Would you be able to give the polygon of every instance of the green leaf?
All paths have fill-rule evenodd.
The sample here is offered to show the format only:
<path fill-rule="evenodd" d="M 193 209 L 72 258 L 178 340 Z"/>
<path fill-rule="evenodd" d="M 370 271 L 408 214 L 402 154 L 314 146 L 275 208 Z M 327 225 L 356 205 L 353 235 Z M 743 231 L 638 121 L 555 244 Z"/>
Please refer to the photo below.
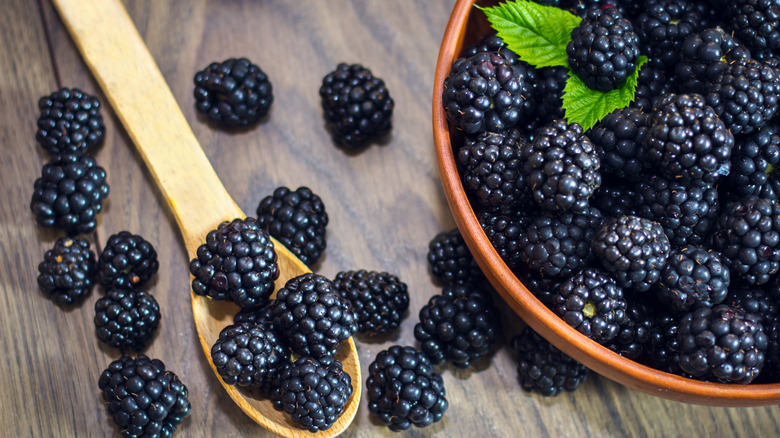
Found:
<path fill-rule="evenodd" d="M 568 66 L 566 47 L 571 39 L 571 31 L 580 24 L 581 19 L 570 12 L 553 6 L 545 6 L 529 0 L 517 0 L 492 7 L 482 8 L 492 26 L 507 45 L 509 49 L 517 53 L 520 59 L 538 68 L 553 66 Z"/>
<path fill-rule="evenodd" d="M 563 93 L 562 100 L 566 118 L 569 123 L 575 122 L 581 125 L 585 131 L 589 129 L 614 110 L 628 106 L 634 99 L 637 86 L 639 71 L 647 61 L 647 57 L 643 55 L 638 58 L 634 73 L 628 77 L 622 87 L 606 92 L 591 89 L 578 77 L 570 71 Z"/>

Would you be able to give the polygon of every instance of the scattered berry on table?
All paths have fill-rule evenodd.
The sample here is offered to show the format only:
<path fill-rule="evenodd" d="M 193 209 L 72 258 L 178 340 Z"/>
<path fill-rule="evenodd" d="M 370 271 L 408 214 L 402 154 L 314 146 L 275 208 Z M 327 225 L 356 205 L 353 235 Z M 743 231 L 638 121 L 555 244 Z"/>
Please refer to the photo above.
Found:
<path fill-rule="evenodd" d="M 161 317 L 159 304 L 151 294 L 143 290 L 135 289 L 123 289 L 109 289 L 95 304 L 95 312 L 94 321 L 97 337 L 107 344 L 124 352 L 128 350 L 139 352 L 144 350 L 154 335 L 160 323 Z"/>
<path fill-rule="evenodd" d="M 427 258 L 431 273 L 445 284 L 451 285 L 456 284 L 475 283 L 484 278 L 483 274 L 468 247 L 459 229 L 455 228 L 449 231 L 440 232 L 429 242 Z"/>
<path fill-rule="evenodd" d="M 290 353 L 288 348 L 284 346 L 274 327 L 271 323 L 254 323 L 247 322 L 231 324 L 222 329 L 217 340 L 213 345 L 210 352 L 212 361 L 224 383 L 231 385 L 248 386 L 261 386 L 265 383 L 277 379 L 281 369 L 290 359 Z"/>
<path fill-rule="evenodd" d="M 142 288 L 159 269 L 159 262 L 157 258 L 157 253 L 153 245 L 140 235 L 133 234 L 128 231 L 122 231 L 109 237 L 98 259 L 98 279 L 105 288 Z"/>
<path fill-rule="evenodd" d="M 89 152 L 103 142 L 105 130 L 98 99 L 76 88 L 72 89 L 62 88 L 50 95 L 42 97 L 38 103 L 40 113 L 37 123 L 36 141 L 52 156 L 63 154 L 81 154 Z"/>
<path fill-rule="evenodd" d="M 562 391 L 573 392 L 587 379 L 589 371 L 586 367 L 559 350 L 527 326 L 520 334 L 513 337 L 511 344 L 512 349 L 516 356 L 518 362 L 517 371 L 521 386 L 525 391 L 538 393 L 544 396 L 558 396 Z"/>
<path fill-rule="evenodd" d="M 722 260 L 720 253 L 700 246 L 673 247 L 667 263 L 655 288 L 655 294 L 660 302 L 669 306 L 672 311 L 687 311 L 700 304 L 715 305 L 724 301 L 729 291 L 730 275 L 728 268 Z"/>
<path fill-rule="evenodd" d="M 339 294 L 348 300 L 357 316 L 358 332 L 366 334 L 377 335 L 395 331 L 399 326 L 409 307 L 410 299 L 407 286 L 395 275 L 385 272 L 358 270 L 356 271 L 343 271 L 338 273 L 333 281 Z"/>
<path fill-rule="evenodd" d="M 76 303 L 86 296 L 94 283 L 97 264 L 95 254 L 90 248 L 89 240 L 78 238 L 62 237 L 56 241 L 53 248 L 45 252 L 43 261 L 39 262 L 37 282 L 39 287 L 44 293 L 58 304 L 64 306 Z"/>

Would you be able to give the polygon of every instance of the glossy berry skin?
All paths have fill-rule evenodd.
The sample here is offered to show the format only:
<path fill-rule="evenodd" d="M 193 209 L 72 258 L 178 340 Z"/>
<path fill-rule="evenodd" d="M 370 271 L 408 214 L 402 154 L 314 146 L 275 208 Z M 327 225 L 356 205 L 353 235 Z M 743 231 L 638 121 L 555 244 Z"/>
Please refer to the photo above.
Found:
<path fill-rule="evenodd" d="M 647 53 L 650 59 L 650 64 L 673 71 L 680 58 L 682 44 L 687 36 L 702 29 L 703 23 L 700 16 L 696 11 L 694 3 L 687 0 L 648 0 L 644 5 L 641 12 L 634 22 L 636 31 L 643 49 L 643 53 Z"/>
<path fill-rule="evenodd" d="M 483 274 L 461 234 L 458 228 L 449 231 L 445 231 L 438 234 L 429 242 L 427 258 L 431 273 L 445 284 L 449 285 L 475 283 L 484 278 Z"/>
<path fill-rule="evenodd" d="M 290 360 L 289 349 L 282 344 L 274 326 L 270 323 L 252 323 L 247 322 L 231 324 L 222 329 L 217 340 L 212 347 L 210 352 L 212 360 L 221 378 L 226 384 L 244 386 L 259 386 L 278 378 L 279 372 Z"/>
<path fill-rule="evenodd" d="M 523 209 L 513 210 L 496 210 L 498 211 L 487 210 L 483 211 L 478 214 L 478 220 L 487 237 L 496 251 L 505 263 L 512 269 L 518 268 L 523 265 L 522 256 L 522 249 L 520 242 L 523 234 L 529 225 L 530 220 L 523 211 Z"/>
<path fill-rule="evenodd" d="M 757 51 L 764 49 L 775 50 L 780 48 L 780 1 L 774 0 L 734 0 L 728 2 L 728 9 L 727 20 L 736 37 L 743 41 L 751 49 Z"/>
<path fill-rule="evenodd" d="M 672 311 L 680 312 L 689 310 L 699 304 L 715 305 L 724 301 L 729 291 L 730 279 L 730 273 L 718 252 L 698 246 L 687 246 L 681 248 L 675 247 L 672 251 L 660 279 L 655 288 L 656 295 L 661 303 L 669 306 Z"/>
<path fill-rule="evenodd" d="M 105 128 L 100 110 L 101 106 L 98 99 L 76 88 L 62 88 L 57 91 L 40 99 L 38 103 L 40 113 L 37 123 L 36 139 L 43 148 L 52 156 L 69 153 L 78 155 L 90 152 L 104 141 Z"/>
<path fill-rule="evenodd" d="M 338 273 L 333 281 L 339 294 L 348 300 L 357 315 L 359 333 L 374 335 L 386 334 L 397 330 L 409 306 L 410 299 L 407 285 L 394 275 L 386 272 L 360 270 L 356 271 L 343 271 Z"/>
<path fill-rule="evenodd" d="M 514 337 L 511 342 L 511 347 L 517 358 L 518 363 L 517 370 L 521 386 L 525 391 L 538 393 L 547 397 L 557 396 L 563 392 L 574 392 L 587 378 L 589 371 L 586 367 L 559 350 L 542 337 L 528 327 L 521 334 Z"/>
<path fill-rule="evenodd" d="M 681 60 L 675 67 L 675 73 L 677 89 L 684 93 L 696 93 L 704 95 L 709 91 L 710 85 L 716 77 L 720 75 L 728 66 L 728 62 L 749 57 L 750 53 L 745 47 L 740 45 L 731 34 L 719 27 L 713 27 L 688 35 L 681 46 Z"/>
<path fill-rule="evenodd" d="M 64 306 L 76 303 L 86 296 L 94 283 L 97 263 L 94 252 L 90 248 L 90 244 L 86 239 L 63 237 L 56 241 L 54 247 L 46 252 L 43 260 L 39 264 L 37 281 L 39 288 L 59 305 Z"/>
<path fill-rule="evenodd" d="M 777 171 L 780 166 L 780 129 L 775 123 L 770 123 L 761 129 L 743 137 L 740 141 L 736 143 L 732 153 L 728 190 L 739 198 L 753 195 L 775 201 L 780 200 L 780 182 Z"/>
<path fill-rule="evenodd" d="M 153 245 L 140 235 L 135 235 L 127 231 L 122 231 L 110 236 L 98 258 L 98 264 L 97 277 L 101 284 L 107 288 L 137 289 L 143 287 L 159 269 L 159 262 L 157 258 L 157 253 Z"/>
<path fill-rule="evenodd" d="M 95 303 L 95 311 L 94 322 L 98 338 L 109 345 L 122 351 L 132 350 L 139 352 L 145 349 L 154 335 L 159 325 L 161 318 L 160 307 L 154 296 L 144 290 L 122 289 L 109 289 L 106 294 Z"/>
<path fill-rule="evenodd" d="M 650 172 L 650 165 L 645 156 L 644 142 L 650 121 L 650 117 L 640 109 L 628 107 L 616 110 L 606 116 L 591 129 L 589 137 L 597 149 L 601 162 L 602 171 L 633 182 L 640 181 Z"/>

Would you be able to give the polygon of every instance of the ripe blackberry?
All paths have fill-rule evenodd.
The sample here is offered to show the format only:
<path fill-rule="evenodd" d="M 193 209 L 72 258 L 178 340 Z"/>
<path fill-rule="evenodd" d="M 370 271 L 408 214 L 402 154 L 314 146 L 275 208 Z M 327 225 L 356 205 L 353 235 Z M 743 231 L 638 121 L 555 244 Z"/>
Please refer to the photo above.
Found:
<path fill-rule="evenodd" d="M 606 9 L 594 8 L 587 11 L 579 25 L 571 31 L 571 40 L 566 47 L 569 65 L 574 73 L 589 87 L 604 92 L 621 87 L 625 82 L 626 78 L 634 73 L 640 52 L 639 39 L 634 31 L 632 23 L 622 15 L 618 8 L 611 7 Z"/>
<path fill-rule="evenodd" d="M 702 22 L 693 2 L 686 0 L 649 0 L 644 3 L 644 8 L 635 21 L 635 29 L 643 48 L 643 52 L 648 53 L 652 63 L 658 67 L 673 71 L 674 67 L 680 60 L 681 49 L 684 41 L 687 36 L 702 29 Z"/>
<path fill-rule="evenodd" d="M 307 186 L 299 187 L 295 191 L 283 186 L 275 189 L 272 195 L 266 197 L 261 200 L 256 210 L 258 224 L 281 243 L 307 265 L 311 266 L 319 259 L 326 247 L 326 230 L 329 220 L 324 204 L 319 196 L 314 193 Z"/>
<path fill-rule="evenodd" d="M 732 288 L 728 293 L 723 303 L 734 309 L 755 315 L 764 328 L 768 335 L 768 328 L 774 323 L 780 313 L 780 304 L 772 296 L 769 292 L 761 288 Z"/>
<path fill-rule="evenodd" d="M 69 236 L 92 233 L 97 225 L 97 215 L 101 212 L 103 202 L 109 195 L 109 186 L 106 181 L 106 172 L 90 155 L 64 154 L 52 158 L 52 160 L 43 166 L 40 178 L 36 179 L 30 206 L 40 226 L 62 228 Z"/>
<path fill-rule="evenodd" d="M 521 386 L 525 391 L 538 393 L 544 396 L 557 396 L 563 391 L 572 392 L 578 389 L 579 385 L 587 379 L 589 371 L 586 367 L 561 351 L 527 326 L 520 334 L 512 338 L 511 347 L 518 361 L 517 371 Z"/>
<path fill-rule="evenodd" d="M 644 142 L 649 125 L 650 117 L 640 109 L 628 107 L 616 110 L 606 116 L 592 128 L 588 135 L 595 146 L 600 158 L 602 171 L 633 182 L 643 179 L 650 171 L 650 165 L 645 157 Z"/>
<path fill-rule="evenodd" d="M 340 295 L 348 300 L 357 316 L 358 332 L 375 335 L 392 332 L 398 328 L 409 306 L 410 300 L 407 285 L 394 275 L 386 272 L 359 270 L 357 271 L 344 271 L 337 273 L 334 282 L 337 291 Z"/>
<path fill-rule="evenodd" d="M 536 108 L 535 117 L 538 121 L 538 126 L 544 126 L 553 120 L 563 118 L 565 114 L 562 105 L 562 100 L 563 90 L 569 75 L 569 69 L 564 67 L 545 67 L 538 70 L 537 74 L 538 78 L 534 88 L 533 95 L 536 100 Z"/>
<path fill-rule="evenodd" d="M 95 303 L 95 312 L 94 321 L 97 337 L 107 344 L 124 352 L 129 349 L 139 352 L 144 350 L 157 330 L 161 317 L 159 304 L 151 294 L 143 290 L 121 289 L 108 289 L 106 294 Z"/>
<path fill-rule="evenodd" d="M 278 329 L 283 341 L 289 346 L 293 353 L 303 356 L 318 358 L 335 354 L 341 343 L 358 331 L 358 316 L 348 300 L 343 298 L 332 281 L 323 276 L 311 272 L 290 279 L 277 293 L 271 309 L 274 324 Z"/>
<path fill-rule="evenodd" d="M 187 388 L 173 372 L 166 370 L 163 362 L 141 354 L 134 358 L 125 355 L 114 361 L 101 373 L 98 384 L 109 413 L 117 425 L 122 437 L 130 438 L 171 436 L 189 413 L 190 407 Z"/>
<path fill-rule="evenodd" d="M 714 305 L 723 302 L 729 292 L 730 278 L 730 273 L 718 252 L 698 246 L 688 246 L 679 248 L 675 247 L 672 251 L 655 290 L 656 295 L 661 303 L 678 312 L 687 311 L 700 304 Z"/>
<path fill-rule="evenodd" d="M 103 142 L 105 130 L 98 99 L 76 88 L 71 89 L 62 88 L 57 91 L 40 99 L 38 103 L 40 113 L 37 123 L 36 139 L 45 150 L 53 156 L 63 154 L 85 154 Z"/>
<path fill-rule="evenodd" d="M 463 145 L 458 150 L 457 158 L 464 187 L 483 205 L 495 207 L 504 206 L 511 206 L 530 198 L 521 170 L 522 162 L 520 155 L 521 147 L 525 142 L 518 130 L 511 129 L 506 131 L 496 132 L 484 132 L 475 136 L 467 137 Z"/>
<path fill-rule="evenodd" d="M 613 339 L 605 344 L 606 347 L 622 356 L 632 360 L 637 360 L 642 356 L 650 339 L 654 324 L 654 311 L 650 306 L 642 302 L 634 300 L 627 302 L 627 307 L 625 311 L 626 317 L 625 323 L 621 325 L 617 334 Z"/>
<path fill-rule="evenodd" d="M 245 58 L 231 58 L 219 63 L 213 62 L 203 70 L 196 73 L 194 77 L 194 95 L 196 102 L 196 109 L 210 120 L 220 126 L 225 128 L 246 127 L 254 124 L 268 112 L 273 101 L 273 87 L 268 77 L 260 68 Z"/>
<path fill-rule="evenodd" d="M 608 178 L 604 180 L 601 186 L 594 194 L 589 201 L 592 207 L 598 209 L 604 217 L 614 217 L 628 215 L 636 215 L 636 205 L 637 195 L 633 186 L 622 181 Z"/>
<path fill-rule="evenodd" d="M 484 278 L 482 272 L 458 229 L 454 229 L 437 234 L 429 243 L 428 247 L 427 260 L 433 275 L 447 285 L 474 283 Z"/>
<path fill-rule="evenodd" d="M 525 287 L 543 304 L 550 309 L 553 307 L 555 294 L 562 280 L 558 277 L 553 277 L 543 276 L 537 271 L 525 267 L 516 271 L 517 276 Z"/>
<path fill-rule="evenodd" d="M 621 216 L 606 219 L 591 241 L 592 249 L 606 271 L 611 274 L 619 285 L 624 288 L 642 292 L 649 290 L 651 286 L 659 280 L 661 272 L 666 265 L 671 248 L 668 238 L 665 234 L 661 225 L 648 219 L 632 216 Z"/>
<path fill-rule="evenodd" d="M 682 317 L 677 334 L 680 345 L 680 366 L 686 372 L 700 379 L 714 378 L 719 381 L 749 384 L 760 372 L 764 364 L 764 357 L 767 347 L 767 338 L 756 316 L 722 304 L 712 307 L 700 307 Z"/>
<path fill-rule="evenodd" d="M 578 123 L 568 124 L 565 119 L 557 119 L 541 129 L 533 142 L 521 146 L 521 157 L 523 164 L 523 176 L 535 200 L 545 209 L 551 211 L 581 211 L 587 207 L 588 200 L 601 183 L 600 160 L 595 148 Z"/>
<path fill-rule="evenodd" d="M 380 352 L 369 366 L 366 387 L 369 411 L 376 416 L 393 431 L 407 430 L 413 425 L 420 429 L 440 420 L 448 407 L 444 382 L 440 374 L 436 373 L 429 359 L 412 347 L 394 345 Z"/>
<path fill-rule="evenodd" d="M 773 50 L 780 49 L 780 0 L 733 0 L 728 2 L 728 9 L 727 20 L 736 37 L 743 41 L 749 48 L 754 50 L 769 49 Z"/>
<path fill-rule="evenodd" d="M 676 84 L 679 91 L 683 93 L 695 93 L 706 95 L 712 82 L 727 68 L 728 62 L 749 57 L 749 52 L 743 47 L 738 45 L 737 41 L 729 34 L 719 27 L 705 29 L 689 35 L 685 39 L 681 47 L 681 59 L 675 68 Z"/>
<path fill-rule="evenodd" d="M 213 345 L 210 352 L 213 363 L 223 382 L 230 385 L 249 386 L 259 386 L 278 377 L 282 366 L 290 362 L 290 352 L 282 343 L 276 332 L 275 328 L 269 323 L 234 323 L 222 329 L 217 340 Z"/>
<path fill-rule="evenodd" d="M 514 69 L 508 58 L 500 52 L 481 52 L 467 58 L 460 58 L 454 62 L 444 83 L 442 99 L 448 120 L 457 128 L 468 134 L 472 134 L 484 131 L 499 131 L 510 128 L 523 118 L 524 99 L 531 97 L 523 95 L 524 80 L 519 71 Z"/>
<path fill-rule="evenodd" d="M 522 209 L 517 211 L 493 210 L 487 210 L 483 211 L 478 214 L 478 220 L 488 239 L 498 254 L 511 270 L 516 268 L 522 264 L 520 240 L 530 221 Z"/>
<path fill-rule="evenodd" d="M 359 64 L 340 63 L 335 70 L 327 74 L 323 79 L 319 92 L 326 122 L 333 138 L 340 145 L 348 149 L 359 149 L 369 141 L 385 136 L 392 128 L 391 120 L 394 107 L 394 102 L 383 80 L 374 76 L 370 70 Z"/>
<path fill-rule="evenodd" d="M 677 336 L 681 316 L 667 309 L 663 309 L 656 312 L 653 319 L 653 323 L 649 338 L 646 344 L 646 355 L 640 359 L 644 360 L 649 365 L 659 370 L 673 374 L 686 375 L 680 367 L 679 362 L 680 343 Z"/>
<path fill-rule="evenodd" d="M 532 222 L 519 240 L 519 244 L 522 250 L 521 256 L 524 262 L 532 269 L 538 272 L 543 276 L 550 276 L 567 277 L 588 265 L 592 259 L 592 252 L 589 242 L 602 220 L 600 212 L 592 208 L 588 208 L 582 213 L 543 213 Z"/>
<path fill-rule="evenodd" d="M 271 305 L 269 304 L 252 308 L 247 308 L 241 309 L 234 315 L 233 320 L 234 323 L 256 323 L 260 324 L 265 323 L 271 323 L 273 319 L 271 312 Z"/>
<path fill-rule="evenodd" d="M 86 296 L 93 284 L 96 271 L 96 261 L 94 252 L 90 249 L 90 245 L 87 240 L 79 238 L 62 237 L 56 241 L 53 248 L 45 252 L 43 260 L 39 264 L 37 282 L 40 289 L 50 298 L 63 307 L 77 302 Z"/>
<path fill-rule="evenodd" d="M 554 298 L 553 309 L 565 322 L 596 342 L 602 344 L 609 342 L 617 336 L 621 327 L 627 321 L 626 312 L 627 304 L 621 287 L 608 275 L 595 268 L 586 268 L 575 274 L 560 284 Z"/>
<path fill-rule="evenodd" d="M 732 203 L 722 211 L 713 238 L 713 248 L 721 252 L 724 260 L 730 271 L 733 282 L 751 285 L 761 285 L 766 283 L 780 270 L 780 204 L 766 199 L 746 198 Z"/>
<path fill-rule="evenodd" d="M 343 412 L 346 405 L 353 392 L 353 387 L 350 375 L 344 371 L 340 362 L 332 357 L 323 357 L 319 359 L 303 356 L 281 370 L 279 378 L 280 386 L 280 400 L 283 410 L 291 415 L 292 419 L 302 427 L 311 432 L 316 432 L 329 429 L 337 420 Z"/>
<path fill-rule="evenodd" d="M 780 200 L 780 178 L 778 178 L 777 171 L 780 166 L 780 127 L 774 123 L 770 123 L 761 129 L 741 138 L 736 144 L 732 152 L 728 190 L 738 198 L 742 198 L 753 195 L 776 201 Z"/>
<path fill-rule="evenodd" d="M 419 311 L 419 321 L 414 328 L 414 336 L 421 345 L 421 351 L 436 365 L 446 360 L 460 368 L 468 368 L 472 362 L 485 356 L 499 336 L 501 329 L 500 315 L 489 294 L 470 285 L 444 286 L 441 293 L 431 297 L 428 303 Z"/>
<path fill-rule="evenodd" d="M 686 183 L 713 183 L 721 176 L 729 173 L 731 150 L 734 144 L 734 137 L 717 115 L 715 110 L 707 104 L 702 96 L 697 94 L 668 94 L 657 103 L 646 139 L 646 152 L 648 160 L 655 164 L 662 174 L 672 179 L 679 179 Z"/>
<path fill-rule="evenodd" d="M 260 307 L 267 304 L 274 287 L 274 282 L 279 276 L 276 251 L 268 233 L 261 228 L 256 219 L 250 217 L 245 219 L 238 218 L 231 221 L 226 221 L 207 234 L 205 243 L 199 246 L 196 258 L 190 262 L 190 271 L 194 277 L 192 281 L 192 289 L 195 294 L 208 297 L 214 300 L 229 300 L 244 308 Z"/>
<path fill-rule="evenodd" d="M 780 93 L 780 76 L 775 69 L 761 62 L 750 59 L 734 61 L 718 76 L 714 80 L 706 97 L 706 101 L 733 134 L 749 134 L 763 127 L 775 116 L 778 106 L 778 93 Z"/>
<path fill-rule="evenodd" d="M 97 272 L 97 278 L 104 287 L 125 289 L 132 288 L 138 289 L 145 285 L 159 269 L 159 264 L 156 251 L 152 244 L 139 235 L 135 235 L 127 231 L 122 231 L 109 237 L 98 259 Z"/>
<path fill-rule="evenodd" d="M 676 83 L 676 78 L 670 74 L 667 74 L 662 68 L 647 62 L 639 71 L 634 99 L 629 106 L 640 109 L 646 113 L 651 113 L 656 103 L 665 95 L 674 91 Z"/>

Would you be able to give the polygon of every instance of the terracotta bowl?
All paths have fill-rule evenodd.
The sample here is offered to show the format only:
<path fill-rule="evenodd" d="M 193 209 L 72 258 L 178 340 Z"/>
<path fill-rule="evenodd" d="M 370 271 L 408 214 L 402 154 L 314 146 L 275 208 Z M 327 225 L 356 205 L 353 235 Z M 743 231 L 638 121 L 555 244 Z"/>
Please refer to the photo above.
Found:
<path fill-rule="evenodd" d="M 483 36 L 494 33 L 483 13 L 473 6 L 492 6 L 499 2 L 494 0 L 459 0 L 453 10 L 444 34 L 436 66 L 433 97 L 433 127 L 435 146 L 443 188 L 456 223 L 470 249 L 484 273 L 508 305 L 532 328 L 558 348 L 594 371 L 625 386 L 668 399 L 689 403 L 718 406 L 752 406 L 780 404 L 780 384 L 754 384 L 748 385 L 708 383 L 685 378 L 660 371 L 625 358 L 591 340 L 567 324 L 539 301 L 522 283 L 501 259 L 482 230 L 460 180 L 452 145 L 453 141 L 458 145 L 463 136 L 448 126 L 441 99 L 444 81 L 452 64 L 463 48 L 479 42 Z"/>

